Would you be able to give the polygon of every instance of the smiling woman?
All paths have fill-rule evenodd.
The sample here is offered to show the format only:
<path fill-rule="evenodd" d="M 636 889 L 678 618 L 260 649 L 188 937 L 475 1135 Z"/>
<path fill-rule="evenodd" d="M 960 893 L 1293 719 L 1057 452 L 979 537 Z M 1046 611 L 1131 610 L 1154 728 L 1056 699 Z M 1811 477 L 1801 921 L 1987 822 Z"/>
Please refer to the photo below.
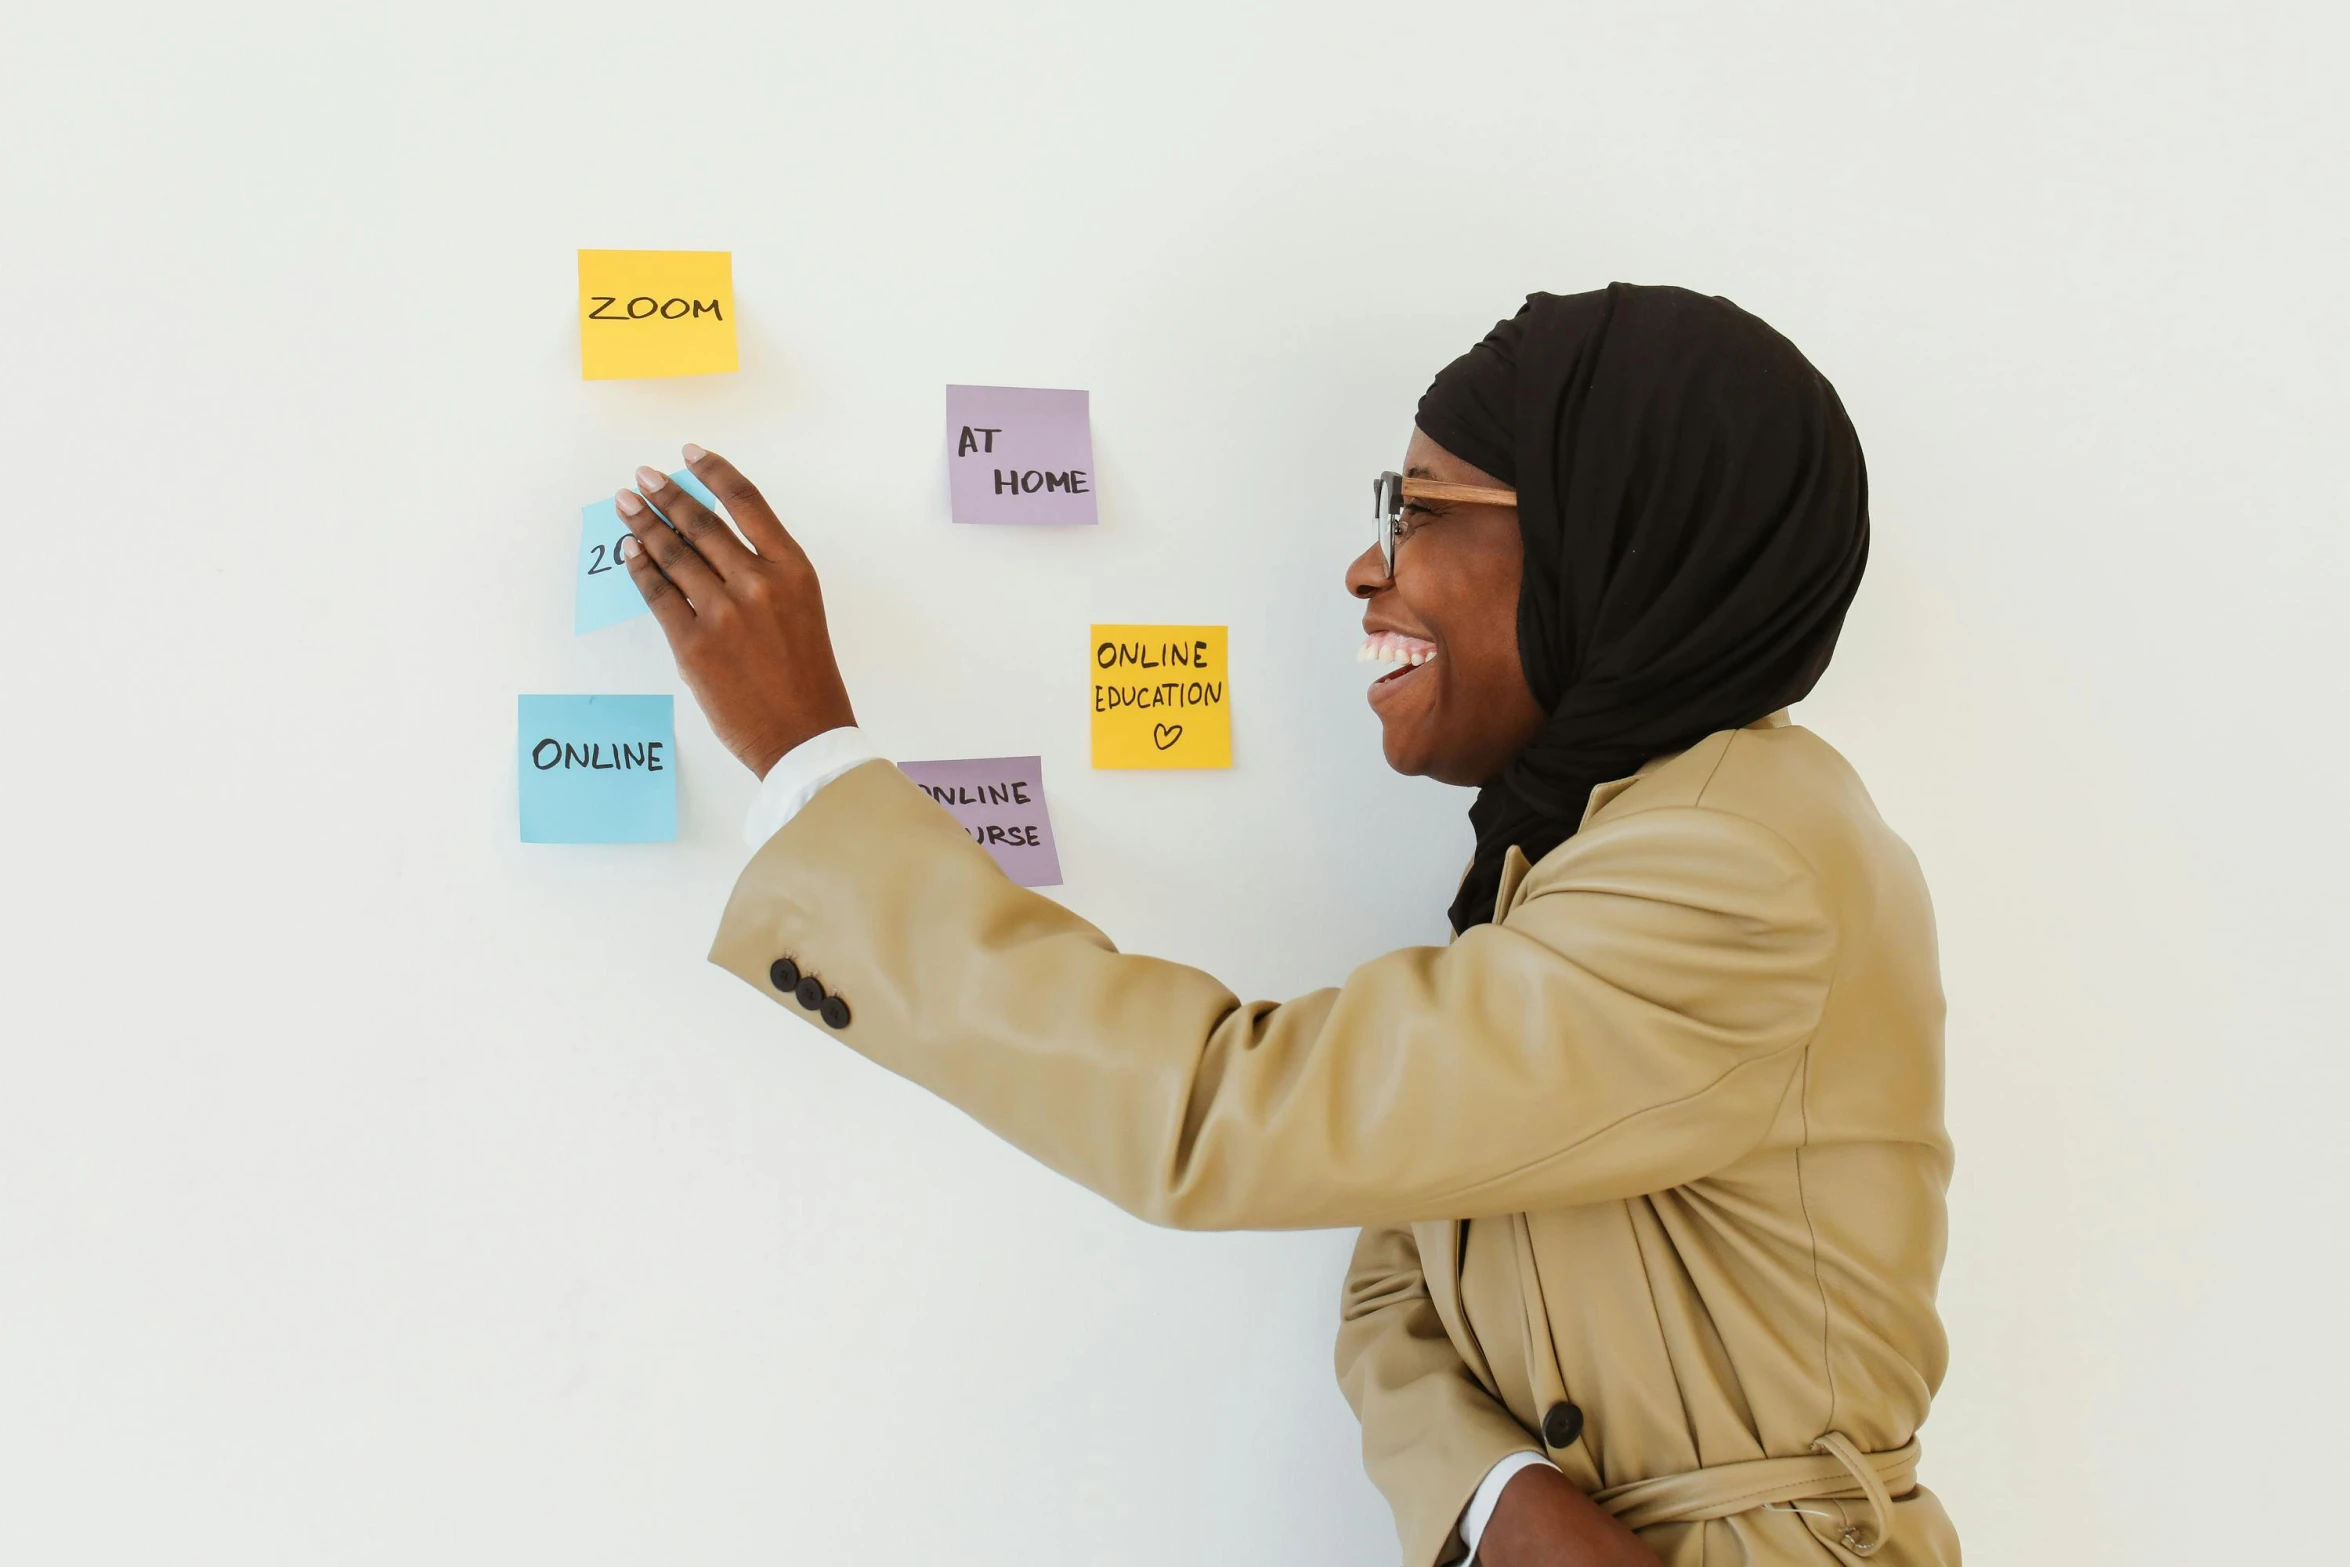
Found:
<path fill-rule="evenodd" d="M 1398 486 L 1390 538 L 1359 556 L 1347 572 L 1348 589 L 1367 601 L 1365 650 L 1406 664 L 1372 683 L 1368 699 L 1382 722 L 1385 758 L 1396 771 L 1469 787 L 1484 783 L 1518 753 L 1543 720 L 1519 664 L 1513 614 L 1497 610 L 1517 603 L 1524 554 L 1516 506 L 1404 495 Z M 1416 429 L 1405 457 L 1405 479 L 1488 494 L 1510 494 L 1498 478 L 1455 456 Z M 1386 565 L 1390 548 L 1399 566 L 1393 576 Z M 1401 568 L 1409 541 L 1410 570 Z"/>
<path fill-rule="evenodd" d="M 1861 449 L 1833 389 L 1782 336 L 1721 298 L 1620 284 L 1592 294 L 1534 297 L 1430 386 L 1378 542 L 1347 568 L 1372 657 L 1397 665 L 1369 689 L 1391 766 L 1476 788 L 1476 853 L 1451 906 L 1454 942 L 1371 957 L 1337 985 L 1283 1003 L 1245 1002 L 1204 972 L 1120 950 L 1061 906 L 1012 884 L 951 816 L 861 740 L 833 657 L 813 566 L 752 485 L 722 459 L 689 446 L 686 459 L 744 529 L 742 538 L 648 467 L 636 477 L 674 524 L 624 490 L 629 566 L 720 737 L 765 780 L 749 833 L 758 850 L 733 892 L 711 959 L 1054 1167 L 1152 1222 L 1192 1228 L 1362 1226 L 1341 1306 L 1336 1360 L 1372 1476 L 1394 1508 L 1405 1564 L 1848 1563 L 1957 1564 L 1954 1529 L 1918 1476 L 1918 1432 L 1946 1363 L 1935 1301 L 1951 1150 L 1941 1122 L 1941 997 L 1930 907 L 1918 868 L 1840 755 L 1785 715 L 1825 668 L 1868 552 Z"/>

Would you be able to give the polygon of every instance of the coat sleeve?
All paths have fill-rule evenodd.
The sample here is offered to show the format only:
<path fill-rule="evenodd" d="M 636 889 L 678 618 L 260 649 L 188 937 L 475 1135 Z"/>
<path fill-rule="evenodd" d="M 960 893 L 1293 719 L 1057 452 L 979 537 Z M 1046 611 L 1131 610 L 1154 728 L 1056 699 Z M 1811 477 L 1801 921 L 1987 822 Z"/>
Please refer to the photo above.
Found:
<path fill-rule="evenodd" d="M 1361 1232 L 1346 1281 L 1335 1355 L 1339 1382 L 1360 1423 L 1366 1471 L 1392 1507 L 1406 1567 L 1429 1567 L 1463 1553 L 1456 1529 L 1462 1513 L 1493 1464 L 1518 1451 L 1541 1451 L 1541 1446 L 1479 1382 L 1456 1351 L 1429 1296 L 1413 1234 L 1407 1226 L 1379 1226 Z"/>
<path fill-rule="evenodd" d="M 733 890 L 710 959 L 813 1022 L 771 979 L 798 970 L 846 1008 L 840 1041 L 945 1099 L 1032 1156 L 1148 1221 L 1189 1229 L 1329 1227 L 1475 1217 L 1618 1198 L 1686 1183 L 1737 1160 L 1765 1135 L 1822 1009 L 1836 943 L 1813 876 L 1784 840 L 1745 819 L 1699 808 L 1659 807 L 1589 831 L 1535 868 L 1506 924 L 1478 926 L 1448 946 L 1401 949 L 1363 964 L 1340 985 L 1282 1003 L 1242 1001 L 1203 971 L 1118 950 L 1100 932 L 1055 902 L 1014 885 L 944 810 L 889 764 L 875 761 L 834 780 L 754 857 Z"/>

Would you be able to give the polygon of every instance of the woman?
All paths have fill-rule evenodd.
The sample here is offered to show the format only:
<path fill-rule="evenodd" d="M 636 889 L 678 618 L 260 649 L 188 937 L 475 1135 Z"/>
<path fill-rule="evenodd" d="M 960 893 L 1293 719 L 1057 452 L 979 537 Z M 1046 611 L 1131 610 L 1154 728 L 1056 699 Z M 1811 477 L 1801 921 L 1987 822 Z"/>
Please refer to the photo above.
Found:
<path fill-rule="evenodd" d="M 857 739 L 809 562 L 743 477 L 692 446 L 686 458 L 741 525 L 747 545 L 649 468 L 622 497 L 632 570 L 720 738 L 764 779 L 758 851 L 732 895 L 712 959 L 1138 1216 L 1188 1228 L 1362 1225 L 1343 1300 L 1337 1367 L 1412 1567 L 1475 1553 L 1483 1563 L 1957 1563 L 1952 1525 L 1916 1477 L 1917 1433 L 1946 1361 L 1935 1305 L 1950 1154 L 1940 1112 L 1941 1001 L 1929 901 L 1916 865 L 1838 754 L 1784 716 L 1825 668 L 1867 555 L 1865 468 L 1834 389 L 1772 329 L 1718 297 L 1623 284 L 1580 296 L 1535 295 L 1428 389 L 1380 542 L 1348 569 L 1372 652 L 1400 664 L 1370 692 L 1393 767 L 1474 786 L 1475 858 L 1452 904 L 1453 943 L 1391 953 L 1292 1003 L 1244 1003 L 1200 971 L 1123 953 L 1056 903 L 1013 886 L 949 816 Z"/>

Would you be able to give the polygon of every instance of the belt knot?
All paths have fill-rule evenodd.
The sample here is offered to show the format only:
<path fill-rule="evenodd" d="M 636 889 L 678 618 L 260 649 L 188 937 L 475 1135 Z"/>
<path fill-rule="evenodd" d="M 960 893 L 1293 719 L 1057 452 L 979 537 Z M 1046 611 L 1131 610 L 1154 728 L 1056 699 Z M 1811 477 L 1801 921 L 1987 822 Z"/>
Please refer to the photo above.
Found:
<path fill-rule="evenodd" d="M 1914 1438 L 1898 1450 L 1865 1454 L 1845 1434 L 1831 1430 L 1814 1441 L 1811 1454 L 1731 1463 L 1633 1482 L 1599 1491 L 1592 1499 L 1628 1527 L 1636 1530 L 1663 1523 L 1723 1518 L 1769 1505 L 1814 1500 L 1867 1500 L 1876 1527 L 1865 1537 L 1856 1525 L 1844 1528 L 1840 1543 L 1855 1556 L 1866 1558 L 1882 1548 L 1893 1531 L 1892 1493 L 1913 1490 L 1921 1444 Z"/>

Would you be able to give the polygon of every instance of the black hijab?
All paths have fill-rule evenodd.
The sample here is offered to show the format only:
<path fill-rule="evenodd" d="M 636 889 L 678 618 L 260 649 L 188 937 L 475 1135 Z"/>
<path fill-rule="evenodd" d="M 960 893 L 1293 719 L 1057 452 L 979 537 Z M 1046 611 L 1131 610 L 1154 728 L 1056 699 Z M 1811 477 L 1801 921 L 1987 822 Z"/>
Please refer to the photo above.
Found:
<path fill-rule="evenodd" d="M 1470 811 L 1476 854 L 1449 912 L 1456 932 L 1490 919 L 1507 848 L 1537 860 L 1576 832 L 1593 787 L 1720 730 L 1745 725 L 1807 695 L 1826 666 L 1865 565 L 1869 537 L 1865 468 L 1857 437 L 1833 388 L 1786 338 L 1726 300 L 1677 288 L 1622 284 L 1570 297 L 1540 294 L 1437 376 L 1418 407 L 1416 424 L 1431 440 L 1517 489 L 1525 565 L 1517 610 L 1518 650 L 1532 693 L 1549 716 L 1527 748 L 1481 789 Z"/>

